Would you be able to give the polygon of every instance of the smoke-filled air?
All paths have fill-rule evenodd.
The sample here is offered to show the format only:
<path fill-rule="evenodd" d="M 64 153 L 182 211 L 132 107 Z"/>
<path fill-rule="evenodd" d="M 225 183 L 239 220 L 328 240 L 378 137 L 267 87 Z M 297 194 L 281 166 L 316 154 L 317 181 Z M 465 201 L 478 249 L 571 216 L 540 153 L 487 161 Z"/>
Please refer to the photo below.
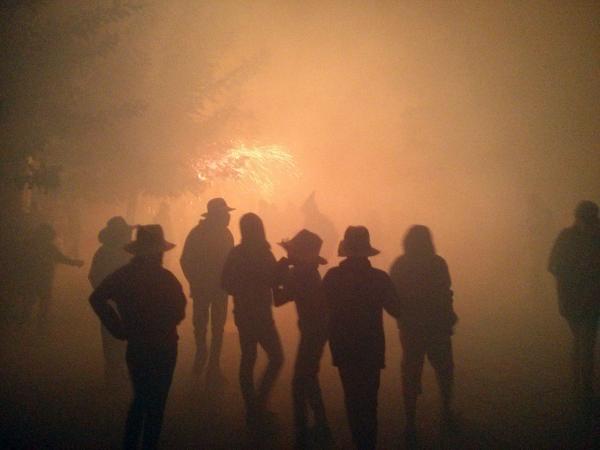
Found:
<path fill-rule="evenodd" d="M 33 0 L 0 2 L 0 407 L 0 448 L 328 449 L 455 448 L 594 448 L 600 436 L 600 351 L 596 345 L 600 315 L 600 3 L 589 1 L 223 0 Z"/>

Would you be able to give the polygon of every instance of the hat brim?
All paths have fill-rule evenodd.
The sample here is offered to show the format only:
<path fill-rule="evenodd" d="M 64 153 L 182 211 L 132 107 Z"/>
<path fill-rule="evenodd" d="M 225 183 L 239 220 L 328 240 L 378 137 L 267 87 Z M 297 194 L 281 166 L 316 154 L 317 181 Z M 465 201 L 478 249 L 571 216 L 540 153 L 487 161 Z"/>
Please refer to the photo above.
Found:
<path fill-rule="evenodd" d="M 329 263 L 326 259 L 319 255 L 316 256 L 311 258 L 302 258 L 308 261 L 312 261 L 314 259 L 320 265 L 325 265 Z M 276 244 L 280 246 L 283 248 L 287 251 L 290 251 L 290 246 L 289 241 L 282 241 Z"/>
<path fill-rule="evenodd" d="M 176 245 L 170 242 L 166 241 L 163 242 L 158 245 L 140 245 L 138 241 L 132 241 L 123 247 L 125 251 L 134 255 L 163 253 L 167 251 L 172 250 Z"/>
<path fill-rule="evenodd" d="M 343 257 L 371 257 L 380 254 L 379 250 L 370 246 L 368 248 L 360 249 L 348 249 L 346 245 L 344 240 L 342 240 L 338 248 L 338 256 Z"/>
<path fill-rule="evenodd" d="M 217 210 L 215 210 L 211 212 L 207 211 L 200 216 L 204 217 L 208 217 L 208 216 L 224 212 L 230 212 L 235 210 L 235 208 L 227 207 L 223 208 L 221 208 Z"/>

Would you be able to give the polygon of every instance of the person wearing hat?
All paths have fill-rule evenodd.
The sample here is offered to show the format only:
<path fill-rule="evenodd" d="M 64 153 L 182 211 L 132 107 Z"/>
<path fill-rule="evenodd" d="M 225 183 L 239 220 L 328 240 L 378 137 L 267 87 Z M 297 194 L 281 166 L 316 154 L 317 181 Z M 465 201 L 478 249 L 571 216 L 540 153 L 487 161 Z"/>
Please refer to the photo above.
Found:
<path fill-rule="evenodd" d="M 383 326 L 383 309 L 397 319 L 401 314 L 400 302 L 390 278 L 384 271 L 373 268 L 368 258 L 377 255 L 379 251 L 371 246 L 368 229 L 363 226 L 351 226 L 346 229 L 344 236 L 338 247 L 338 255 L 345 258 L 340 264 L 327 272 L 323 280 L 323 287 L 329 312 L 328 330 L 330 347 L 334 365 L 338 368 L 344 393 L 347 415 L 355 446 L 360 449 L 372 449 L 376 448 L 377 428 L 377 400 L 380 378 L 380 372 L 385 366 L 385 342 Z"/>
<path fill-rule="evenodd" d="M 222 277 L 222 286 L 233 298 L 234 309 L 233 316 L 238 329 L 241 352 L 239 379 L 242 394 L 245 404 L 247 425 L 252 429 L 261 430 L 268 422 L 270 414 L 267 410 L 267 405 L 270 394 L 284 362 L 282 344 L 274 321 L 272 309 L 273 303 L 273 288 L 277 286 L 276 273 L 277 263 L 270 249 L 270 245 L 267 241 L 263 223 L 259 216 L 253 213 L 247 213 L 240 218 L 241 242 L 231 250 L 224 265 Z M 268 358 L 267 366 L 256 387 L 254 380 L 254 369 L 257 357 L 257 349 L 260 344 Z"/>
<path fill-rule="evenodd" d="M 162 426 L 164 410 L 177 358 L 177 325 L 184 319 L 186 300 L 181 285 L 174 275 L 162 266 L 163 253 L 172 249 L 175 245 L 166 241 L 160 225 L 137 226 L 136 239 L 124 246 L 125 250 L 133 255 L 131 261 L 103 279 L 90 296 L 90 304 L 104 325 L 115 338 L 127 341 L 126 359 L 134 394 L 125 425 L 124 449 L 137 449 L 141 434 L 143 448 L 156 448 Z M 111 299 L 117 307 L 112 306 Z"/>
<path fill-rule="evenodd" d="M 52 291 L 55 273 L 56 265 L 61 264 L 80 268 L 84 264 L 83 260 L 71 258 L 63 254 L 54 242 L 56 238 L 56 233 L 52 225 L 45 222 L 36 227 L 31 238 L 25 242 L 23 256 L 24 268 L 22 287 L 23 301 L 23 310 L 21 314 L 20 321 L 24 323 L 30 319 L 33 306 L 38 302 L 38 310 L 37 325 L 40 332 L 45 332 L 48 325 L 48 319 L 52 302 Z"/>
<path fill-rule="evenodd" d="M 193 303 L 193 322 L 196 345 L 196 351 L 193 368 L 193 374 L 200 375 L 203 371 L 208 359 L 208 364 L 206 382 L 210 384 L 225 381 L 220 369 L 220 358 L 228 306 L 228 295 L 221 287 L 220 283 L 223 266 L 229 252 L 233 247 L 234 241 L 232 234 L 228 228 L 230 221 L 230 212 L 234 210 L 221 198 L 213 198 L 207 204 L 207 210 L 199 224 L 192 229 L 186 239 L 180 261 L 183 272 L 190 286 Z M 207 350 L 207 327 L 210 319 L 211 325 L 211 338 L 210 355 Z"/>
<path fill-rule="evenodd" d="M 573 225 L 561 231 L 554 244 L 549 259 L 548 269 L 556 279 L 560 314 L 566 319 L 573 334 L 573 355 L 572 370 L 574 393 L 578 404 L 586 417 L 591 415 L 594 396 L 593 382 L 594 378 L 594 349 L 600 315 L 600 222 L 598 205 L 590 201 L 581 201 L 574 211 L 575 221 Z"/>
<path fill-rule="evenodd" d="M 105 227 L 98 233 L 98 239 L 100 246 L 93 256 L 88 278 L 93 288 L 97 288 L 108 275 L 128 263 L 131 258 L 131 254 L 125 251 L 124 246 L 130 242 L 133 227 L 126 223 L 125 219 L 120 216 L 114 216 L 108 220 Z M 100 324 L 104 363 L 105 380 L 108 387 L 118 385 L 125 377 L 125 346 L 124 342 L 113 337 L 104 325 Z"/>
<path fill-rule="evenodd" d="M 401 367 L 404 402 L 406 418 L 406 438 L 408 442 L 416 442 L 416 415 L 417 399 L 421 392 L 421 378 L 425 355 L 435 370 L 442 399 L 442 424 L 448 428 L 454 423 L 451 407 L 454 373 L 454 369 L 451 338 L 457 317 L 453 309 L 453 295 L 448 267 L 445 260 L 436 253 L 430 230 L 424 225 L 414 225 L 408 231 L 404 239 L 404 254 L 395 260 L 390 269 L 390 276 L 403 305 L 403 314 L 398 320 L 403 355 Z"/>
<path fill-rule="evenodd" d="M 279 306 L 291 301 L 295 302 L 298 318 L 300 337 L 294 369 L 292 385 L 293 406 L 296 440 L 296 448 L 309 448 L 309 438 L 307 414 L 309 409 L 312 411 L 315 423 L 316 438 L 324 443 L 331 440 L 331 434 L 321 393 L 318 376 L 320 362 L 327 339 L 327 313 L 324 296 L 321 287 L 321 278 L 318 267 L 327 264 L 326 260 L 319 255 L 323 242 L 318 235 L 304 228 L 291 239 L 278 244 L 287 251 L 287 258 L 281 258 L 278 263 L 278 277 L 282 287 L 275 291 L 275 305 Z"/>

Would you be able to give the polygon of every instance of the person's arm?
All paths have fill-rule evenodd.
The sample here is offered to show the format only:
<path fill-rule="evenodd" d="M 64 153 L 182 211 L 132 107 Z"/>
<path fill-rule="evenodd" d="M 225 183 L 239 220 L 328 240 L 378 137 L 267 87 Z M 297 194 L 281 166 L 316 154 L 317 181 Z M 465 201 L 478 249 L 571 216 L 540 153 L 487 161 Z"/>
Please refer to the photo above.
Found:
<path fill-rule="evenodd" d="M 70 266 L 81 267 L 85 264 L 84 263 L 83 261 L 79 259 L 73 259 L 66 256 L 57 248 L 55 246 L 53 249 L 53 257 L 55 262 L 62 264 L 68 265 Z"/>
<path fill-rule="evenodd" d="M 291 281 L 290 277 L 289 262 L 287 258 L 283 257 L 277 262 L 275 271 L 276 285 L 273 289 L 273 294 L 274 304 L 276 307 L 281 306 L 289 302 L 293 298 L 291 294 L 292 294 L 290 287 Z"/>
<path fill-rule="evenodd" d="M 566 256 L 568 248 L 568 239 L 566 234 L 563 230 L 559 235 L 554 243 L 549 257 L 547 270 L 557 278 L 562 276 L 565 271 L 564 269 Z"/>
<path fill-rule="evenodd" d="M 228 255 L 223 268 L 221 279 L 221 287 L 229 294 L 234 295 L 236 290 L 237 265 L 236 260 L 235 247 Z"/>
<path fill-rule="evenodd" d="M 173 275 L 173 291 L 174 307 L 175 315 L 174 319 L 178 325 L 185 317 L 185 312 L 187 301 L 181 284 Z"/>
<path fill-rule="evenodd" d="M 194 229 L 188 235 L 185 241 L 184 245 L 180 259 L 180 264 L 185 278 L 189 281 L 194 278 L 195 261 L 195 257 L 196 251 L 194 243 Z"/>
<path fill-rule="evenodd" d="M 127 338 L 122 321 L 118 314 L 108 301 L 113 298 L 118 290 L 118 278 L 116 274 L 111 274 L 101 282 L 99 286 L 92 292 L 89 301 L 94 311 L 98 316 L 102 323 L 115 338 L 122 340 Z"/>
<path fill-rule="evenodd" d="M 382 272 L 382 289 L 381 293 L 382 297 L 382 303 L 383 307 L 387 313 L 396 318 L 399 318 L 401 315 L 401 302 L 393 283 L 388 275 Z"/>

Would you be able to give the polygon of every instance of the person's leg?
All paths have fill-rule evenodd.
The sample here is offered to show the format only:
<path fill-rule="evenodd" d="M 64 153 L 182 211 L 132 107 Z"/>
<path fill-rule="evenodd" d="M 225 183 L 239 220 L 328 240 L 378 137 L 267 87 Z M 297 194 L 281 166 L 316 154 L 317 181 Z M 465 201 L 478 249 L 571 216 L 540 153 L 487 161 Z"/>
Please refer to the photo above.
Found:
<path fill-rule="evenodd" d="M 123 442 L 123 446 L 125 450 L 130 450 L 137 449 L 143 426 L 144 418 L 146 412 L 148 392 L 148 377 L 144 368 L 139 366 L 138 357 L 132 349 L 127 349 L 127 362 L 133 393 L 133 398 L 131 402 L 126 420 Z"/>
<path fill-rule="evenodd" d="M 355 446 L 361 450 L 368 450 L 376 448 L 377 435 L 377 413 L 378 393 L 380 377 L 380 368 L 350 367 L 340 367 L 339 371 L 344 392 L 347 415 Z"/>
<path fill-rule="evenodd" d="M 211 319 L 211 342 L 208 366 L 208 373 L 214 376 L 221 376 L 220 369 L 220 357 L 222 348 L 224 329 L 227 315 L 228 303 L 228 298 L 226 293 L 222 292 L 218 292 L 213 295 L 210 309 Z"/>
<path fill-rule="evenodd" d="M 452 344 L 450 335 L 433 336 L 428 343 L 427 356 L 435 372 L 437 379 L 442 401 L 442 419 L 448 426 L 452 421 L 452 403 L 454 379 L 454 368 Z"/>
<path fill-rule="evenodd" d="M 584 323 L 582 333 L 582 386 L 585 397 L 593 397 L 594 364 L 594 351 L 598 328 L 599 315 L 596 310 L 596 314 L 592 314 Z"/>
<path fill-rule="evenodd" d="M 257 357 L 257 341 L 254 335 L 246 330 L 238 328 L 241 352 L 241 358 L 239 372 L 239 379 L 241 391 L 245 403 L 246 411 L 246 417 L 248 422 L 253 420 L 256 415 L 256 394 L 254 386 L 253 372 Z"/>
<path fill-rule="evenodd" d="M 259 343 L 267 354 L 268 362 L 267 366 L 259 384 L 257 394 L 258 407 L 264 410 L 268 400 L 269 395 L 278 376 L 283 365 L 284 358 L 282 345 L 274 321 L 262 327 L 258 337 Z"/>
<path fill-rule="evenodd" d="M 148 450 L 157 448 L 158 443 L 162 427 L 166 403 L 173 376 L 176 363 L 177 351 L 176 344 L 174 346 L 158 353 L 155 357 L 154 366 L 152 371 L 151 390 L 148 394 L 148 399 L 146 420 L 144 426 L 143 449 Z"/>
<path fill-rule="evenodd" d="M 301 334 L 297 352 L 292 383 L 292 393 L 296 448 L 305 448 L 308 444 L 307 404 L 307 385 L 306 362 L 307 344 L 305 336 Z"/>
<path fill-rule="evenodd" d="M 405 332 L 400 332 L 400 339 L 403 351 L 403 355 L 401 365 L 401 372 L 404 404 L 406 420 L 406 432 L 411 433 L 416 433 L 416 410 L 418 397 L 421 392 L 421 381 L 425 352 L 423 339 Z"/>
<path fill-rule="evenodd" d="M 193 371 L 195 374 L 199 374 L 203 371 L 207 358 L 207 352 L 206 335 L 209 316 L 209 301 L 203 296 L 197 296 L 193 298 L 193 322 L 196 345 L 196 352 L 193 367 Z"/>

